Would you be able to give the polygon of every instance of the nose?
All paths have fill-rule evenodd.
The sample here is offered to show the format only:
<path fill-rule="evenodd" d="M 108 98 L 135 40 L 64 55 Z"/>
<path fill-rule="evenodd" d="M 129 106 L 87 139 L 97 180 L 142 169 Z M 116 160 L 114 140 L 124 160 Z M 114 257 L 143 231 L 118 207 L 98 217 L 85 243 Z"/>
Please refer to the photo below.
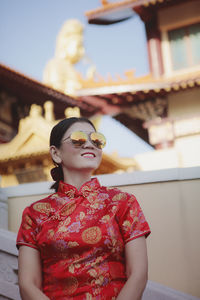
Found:
<path fill-rule="evenodd" d="M 92 142 L 91 142 L 89 138 L 88 138 L 86 142 L 84 143 L 83 148 L 87 148 L 94 149 L 95 147 Z"/>

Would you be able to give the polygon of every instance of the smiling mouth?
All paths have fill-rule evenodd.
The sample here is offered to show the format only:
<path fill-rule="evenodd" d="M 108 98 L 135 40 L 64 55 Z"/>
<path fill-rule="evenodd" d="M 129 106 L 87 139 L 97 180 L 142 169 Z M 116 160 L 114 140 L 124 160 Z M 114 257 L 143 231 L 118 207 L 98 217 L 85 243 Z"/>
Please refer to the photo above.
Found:
<path fill-rule="evenodd" d="M 94 153 L 84 153 L 80 156 L 87 157 L 91 157 L 89 158 L 93 157 L 91 158 L 96 157 Z"/>

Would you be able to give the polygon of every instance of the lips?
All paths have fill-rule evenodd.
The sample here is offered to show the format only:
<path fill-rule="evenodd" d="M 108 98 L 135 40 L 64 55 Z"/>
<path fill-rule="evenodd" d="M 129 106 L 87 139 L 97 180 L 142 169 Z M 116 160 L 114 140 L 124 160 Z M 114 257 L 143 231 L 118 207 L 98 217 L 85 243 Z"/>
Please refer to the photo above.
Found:
<path fill-rule="evenodd" d="M 86 157 L 96 157 L 96 155 L 94 153 L 90 152 L 86 152 L 82 154 L 81 155 L 81 156 Z"/>

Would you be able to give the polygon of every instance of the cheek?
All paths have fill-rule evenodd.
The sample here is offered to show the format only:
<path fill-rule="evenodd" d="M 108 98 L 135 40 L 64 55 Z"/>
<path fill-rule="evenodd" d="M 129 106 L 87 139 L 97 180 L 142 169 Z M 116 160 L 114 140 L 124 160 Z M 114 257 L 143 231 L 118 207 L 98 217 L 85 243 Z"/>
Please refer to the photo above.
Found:
<path fill-rule="evenodd" d="M 67 147 L 67 145 L 65 145 L 65 146 L 62 150 L 62 161 L 66 161 L 65 162 L 73 160 L 77 158 L 77 156 L 78 152 L 76 148 L 71 147 Z"/>
<path fill-rule="evenodd" d="M 98 157 L 99 163 L 100 163 L 102 159 L 102 151 L 100 149 L 97 154 L 97 159 Z"/>

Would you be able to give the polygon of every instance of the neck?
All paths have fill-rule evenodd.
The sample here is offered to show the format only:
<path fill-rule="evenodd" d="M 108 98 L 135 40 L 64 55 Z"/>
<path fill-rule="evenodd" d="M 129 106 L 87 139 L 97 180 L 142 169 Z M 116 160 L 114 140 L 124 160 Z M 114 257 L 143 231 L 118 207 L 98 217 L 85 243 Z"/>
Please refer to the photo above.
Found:
<path fill-rule="evenodd" d="M 79 190 L 82 185 L 86 182 L 91 180 L 91 171 L 73 170 L 63 170 L 64 176 L 64 182 L 74 186 Z"/>

